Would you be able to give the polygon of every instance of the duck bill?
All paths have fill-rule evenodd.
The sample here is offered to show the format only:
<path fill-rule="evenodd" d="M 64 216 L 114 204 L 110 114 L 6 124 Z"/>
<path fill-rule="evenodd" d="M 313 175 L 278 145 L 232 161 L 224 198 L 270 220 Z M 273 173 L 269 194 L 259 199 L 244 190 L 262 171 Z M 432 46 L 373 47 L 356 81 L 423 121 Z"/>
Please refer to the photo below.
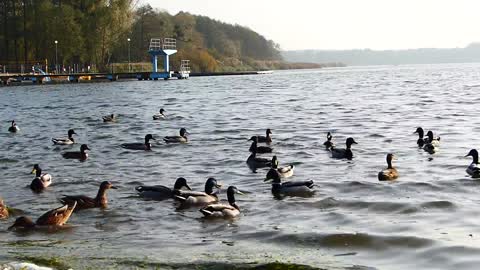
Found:
<path fill-rule="evenodd" d="M 29 174 L 36 174 L 36 169 L 32 169 L 31 173 Z"/>
<path fill-rule="evenodd" d="M 114 186 L 109 187 L 112 189 L 118 189 L 118 187 Z"/>
<path fill-rule="evenodd" d="M 240 191 L 238 189 L 236 193 L 240 195 L 244 195 L 246 194 Z"/>
<path fill-rule="evenodd" d="M 217 188 L 221 188 L 222 186 L 222 184 L 218 184 L 218 183 L 214 186 Z"/>
<path fill-rule="evenodd" d="M 274 179 L 270 178 L 265 178 L 263 182 L 268 182 Z"/>

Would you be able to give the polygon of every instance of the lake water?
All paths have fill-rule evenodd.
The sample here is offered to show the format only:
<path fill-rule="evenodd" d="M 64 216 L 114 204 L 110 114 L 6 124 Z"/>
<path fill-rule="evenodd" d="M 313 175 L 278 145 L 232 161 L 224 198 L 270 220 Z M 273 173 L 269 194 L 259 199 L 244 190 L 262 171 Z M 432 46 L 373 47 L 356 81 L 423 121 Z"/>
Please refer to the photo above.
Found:
<path fill-rule="evenodd" d="M 480 182 L 469 178 L 465 170 L 472 160 L 464 157 L 471 148 L 480 148 L 480 118 L 478 114 L 480 83 L 480 64 L 371 67 L 276 72 L 270 75 L 192 78 L 187 80 L 99 83 L 9 87 L 0 88 L 0 118 L 3 124 L 0 134 L 0 195 L 10 207 L 24 211 L 26 215 L 36 218 L 46 211 L 59 206 L 58 199 L 63 194 L 95 195 L 101 181 L 110 180 L 120 189 L 108 191 L 109 207 L 105 210 L 94 209 L 73 214 L 67 228 L 54 233 L 41 231 L 22 233 L 6 231 L 16 217 L 0 221 L 0 262 L 31 261 L 39 258 L 55 260 L 59 268 L 108 267 L 129 269 L 136 267 L 155 268 L 182 267 L 188 269 L 194 264 L 207 267 L 237 265 L 249 266 L 272 262 L 302 264 L 327 269 L 477 269 L 480 262 Z M 197 209 L 177 210 L 173 201 L 148 201 L 138 197 L 134 188 L 140 184 L 173 186 L 176 177 L 185 177 L 193 189 L 202 191 L 206 179 L 213 176 L 225 186 L 234 185 L 247 194 L 236 198 L 243 214 L 235 220 L 205 220 Z M 261 169 L 254 173 L 246 166 L 250 136 L 264 134 L 266 128 L 272 128 L 274 152 L 282 164 L 296 164 L 296 171 L 291 180 L 315 180 L 316 192 L 313 197 L 276 199 L 271 194 L 271 186 L 263 181 L 267 170 Z M 79 148 L 53 146 L 49 139 L 64 136 L 69 128 L 75 128 L 77 142 L 87 143 L 92 150 L 86 162 L 62 159 L 61 152 Z M 346 137 L 354 137 L 358 144 L 353 146 L 354 157 L 352 161 L 332 159 L 323 147 L 327 131 L 332 131 L 336 144 L 343 145 Z M 415 130 L 419 125 L 441 137 L 441 150 L 433 156 L 417 148 Z M 39 163 L 45 172 L 52 174 L 54 183 L 45 193 L 35 194 L 27 187 L 34 177 L 29 174 L 34 163 Z M 388 152 L 396 153 L 400 177 L 395 182 L 378 182 L 376 173 L 386 166 L 385 157 Z M 121 143 L 142 141 L 148 132 L 159 139 L 151 152 L 128 151 L 120 147 Z M 190 143 L 183 145 L 165 145 L 160 138 L 167 135 L 176 135 L 182 126 L 190 132 Z M 104 124 L 100 116 L 111 113 L 119 114 L 119 123 Z M 166 110 L 168 121 L 153 121 L 151 116 L 161 108 Z M 6 132 L 12 119 L 17 121 L 22 132 L 13 135 Z"/>

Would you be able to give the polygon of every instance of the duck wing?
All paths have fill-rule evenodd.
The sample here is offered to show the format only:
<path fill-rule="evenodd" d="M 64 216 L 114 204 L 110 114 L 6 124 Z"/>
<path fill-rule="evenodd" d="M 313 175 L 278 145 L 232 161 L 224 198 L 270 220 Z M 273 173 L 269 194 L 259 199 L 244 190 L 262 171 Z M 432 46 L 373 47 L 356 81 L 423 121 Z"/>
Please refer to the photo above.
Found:
<path fill-rule="evenodd" d="M 212 216 L 216 214 L 224 214 L 222 213 L 224 210 L 228 210 L 232 211 L 237 209 L 236 208 L 230 205 L 224 204 L 211 204 L 201 209 L 200 210 L 201 213 L 208 217 L 208 216 Z"/>
<path fill-rule="evenodd" d="M 95 208 L 97 205 L 95 199 L 87 196 L 81 195 L 71 196 L 65 195 L 60 200 L 63 204 L 67 204 L 70 205 L 76 204 L 76 210 L 92 208 Z"/>
<path fill-rule="evenodd" d="M 74 144 L 74 142 L 68 138 L 52 138 L 52 142 L 56 145 L 67 145 Z"/>
<path fill-rule="evenodd" d="M 123 148 L 133 150 L 147 150 L 146 144 L 142 143 L 125 143 L 120 146 Z"/>
<path fill-rule="evenodd" d="M 347 151 L 346 149 L 336 148 L 331 148 L 332 157 L 335 158 L 344 158 L 346 157 Z"/>
<path fill-rule="evenodd" d="M 62 153 L 63 158 L 68 159 L 82 159 L 84 158 L 81 152 L 64 152 L 66 153 Z"/>
<path fill-rule="evenodd" d="M 77 205 L 75 201 L 73 204 L 66 204 L 61 207 L 51 210 L 47 212 L 38 218 L 36 222 L 37 225 L 45 226 L 50 225 L 58 225 L 60 226 L 66 223 L 70 217 L 74 210 Z"/>
<path fill-rule="evenodd" d="M 157 115 L 153 115 L 153 120 L 162 120 L 166 118 L 164 115 L 160 114 L 155 114 Z"/>
<path fill-rule="evenodd" d="M 156 186 L 138 186 L 135 188 L 141 197 L 146 198 L 161 200 L 172 198 L 174 194 L 172 189 L 168 188 L 169 187 L 158 185 L 154 185 Z"/>
<path fill-rule="evenodd" d="M 172 143 L 187 142 L 187 141 L 184 137 L 180 136 L 166 136 L 162 139 L 167 143 Z"/>
<path fill-rule="evenodd" d="M 258 146 L 257 149 L 257 153 L 270 153 L 274 150 L 270 147 L 266 146 Z"/>
<path fill-rule="evenodd" d="M 291 181 L 282 183 L 281 187 L 284 188 L 300 187 L 305 186 L 309 188 L 313 188 L 314 184 L 313 180 L 308 180 L 310 181 L 294 181 L 296 182 Z"/>

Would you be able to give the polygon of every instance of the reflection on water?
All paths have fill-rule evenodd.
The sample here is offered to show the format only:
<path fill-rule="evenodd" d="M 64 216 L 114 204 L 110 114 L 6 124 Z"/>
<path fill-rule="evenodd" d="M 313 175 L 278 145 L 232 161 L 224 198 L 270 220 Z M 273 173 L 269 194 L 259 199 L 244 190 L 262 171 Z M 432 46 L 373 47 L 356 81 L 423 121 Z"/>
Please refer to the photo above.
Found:
<path fill-rule="evenodd" d="M 111 181 L 120 188 L 109 192 L 109 208 L 78 212 L 71 217 L 68 228 L 54 233 L 47 231 L 20 234 L 5 231 L 15 218 L 0 222 L 0 263 L 39 257 L 61 257 L 73 266 L 103 265 L 115 260 L 120 268 L 151 267 L 162 262 L 164 268 L 201 262 L 205 265 L 242 264 L 282 261 L 330 269 L 453 269 L 477 269 L 479 248 L 478 193 L 480 184 L 466 176 L 465 169 L 472 160 L 463 158 L 471 148 L 480 147 L 480 119 L 477 115 L 480 65 L 466 65 L 452 65 L 369 67 L 280 72 L 263 76 L 207 77 L 179 81 L 141 82 L 136 81 L 95 84 L 50 85 L 0 88 L 0 111 L 4 132 L 0 132 L 1 195 L 8 205 L 34 218 L 59 205 L 58 200 L 63 194 L 83 194 L 95 197 L 100 181 Z M 160 184 L 171 187 L 177 177 L 185 177 L 193 190 L 203 190 L 206 178 L 215 176 L 225 187 L 219 195 L 222 200 L 226 200 L 225 188 L 233 184 L 248 195 L 235 198 L 243 213 L 235 220 L 205 220 L 197 209 L 179 210 L 173 200 L 154 201 L 138 198 L 135 186 Z M 296 168 L 292 181 L 315 180 L 316 192 L 312 197 L 286 197 L 278 200 L 271 194 L 271 184 L 262 182 L 268 169 L 250 170 L 246 163 L 251 135 L 264 135 L 266 127 L 272 129 L 274 154 L 285 164 L 294 164 Z M 141 142 L 148 132 L 157 138 L 178 133 L 182 126 L 190 132 L 188 144 L 165 144 L 160 140 L 154 141 L 151 152 L 133 151 L 121 148 L 122 143 Z M 61 152 L 78 150 L 79 144 L 64 147 L 51 145 L 50 137 L 63 137 L 70 128 L 75 128 L 77 142 L 87 144 L 92 150 L 86 162 L 62 159 Z M 343 148 L 346 137 L 354 137 L 358 144 L 353 147 L 354 159 L 350 161 L 332 159 L 323 145 L 328 131 L 332 132 L 334 142 Z M 418 125 L 442 137 L 440 150 L 432 156 L 417 147 L 414 131 Z M 36 163 L 53 176 L 53 183 L 46 193 L 34 194 L 28 187 L 31 181 L 30 168 Z M 385 154 L 395 152 L 400 176 L 396 182 L 379 182 L 376 175 L 385 165 Z M 162 106 L 169 120 L 153 122 L 152 117 Z M 11 119 L 16 120 L 22 132 L 14 135 L 7 132 Z M 101 115 L 118 114 L 118 123 L 103 123 Z M 271 153 L 260 156 L 271 158 Z"/>

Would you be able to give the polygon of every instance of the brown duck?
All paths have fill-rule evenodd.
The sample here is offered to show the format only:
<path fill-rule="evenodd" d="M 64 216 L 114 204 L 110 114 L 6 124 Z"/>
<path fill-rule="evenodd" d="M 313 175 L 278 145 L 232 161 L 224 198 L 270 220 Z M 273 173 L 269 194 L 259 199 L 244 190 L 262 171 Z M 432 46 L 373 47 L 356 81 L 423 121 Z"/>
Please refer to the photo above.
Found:
<path fill-rule="evenodd" d="M 24 229 L 32 229 L 38 226 L 61 226 L 65 224 L 68 220 L 76 207 L 76 203 L 71 204 L 66 204 L 61 207 L 51 210 L 47 212 L 38 218 L 35 223 L 31 218 L 24 216 L 17 218 L 13 225 L 8 228 L 9 230 L 17 228 Z"/>
<path fill-rule="evenodd" d="M 61 198 L 60 201 L 65 204 L 71 204 L 75 202 L 78 204 L 75 210 L 79 210 L 93 208 L 107 208 L 108 200 L 105 192 L 109 189 L 117 189 L 117 187 L 113 186 L 109 181 L 105 181 L 101 183 L 98 193 L 94 198 L 82 195 L 70 196 L 66 195 Z"/>
<path fill-rule="evenodd" d="M 0 199 L 0 219 L 5 219 L 9 217 L 9 212 L 6 206 L 1 198 Z"/>

